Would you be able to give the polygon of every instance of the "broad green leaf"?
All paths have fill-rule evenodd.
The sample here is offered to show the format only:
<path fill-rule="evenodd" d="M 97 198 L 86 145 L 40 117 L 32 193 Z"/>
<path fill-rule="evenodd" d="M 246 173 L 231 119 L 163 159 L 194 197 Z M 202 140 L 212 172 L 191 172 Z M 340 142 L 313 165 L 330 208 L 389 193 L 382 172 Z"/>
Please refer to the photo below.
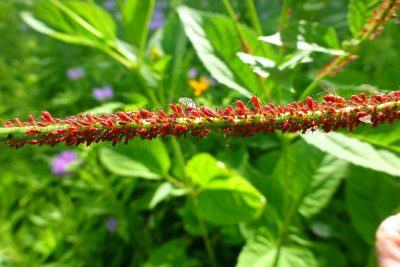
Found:
<path fill-rule="evenodd" d="M 255 73 L 264 78 L 266 78 L 270 75 L 270 71 L 268 71 L 276 66 L 275 62 L 266 58 L 262 57 L 254 56 L 246 53 L 240 52 L 237 53 L 238 56 L 243 62 L 244 63 L 249 65 Z"/>
<path fill-rule="evenodd" d="M 394 177 L 359 167 L 353 166 L 350 170 L 346 184 L 346 205 L 350 215 L 353 224 L 357 231 L 363 238 L 367 242 L 372 245 L 375 240 L 375 233 L 378 226 L 384 219 L 400 208 L 400 181 Z"/>
<path fill-rule="evenodd" d="M 34 15 L 28 12 L 22 12 L 21 17 L 27 24 L 37 31 L 62 41 L 76 44 L 89 46 L 98 48 L 105 52 L 123 64 L 128 67 L 135 67 L 137 58 L 134 52 L 135 48 L 116 38 L 116 26 L 111 16 L 106 12 L 92 2 L 88 3 L 80 1 L 73 1 L 63 2 L 56 0 L 51 0 L 42 2 L 35 6 Z"/>
<path fill-rule="evenodd" d="M 92 27 L 100 32 L 105 39 L 116 39 L 116 26 L 114 21 L 110 14 L 100 7 L 93 3 L 93 1 L 89 2 L 75 1 L 70 1 L 64 5 L 70 9 L 70 11 L 66 10 L 64 12 L 74 21 L 78 23 L 83 27 L 90 31 L 88 28 Z M 84 21 L 80 22 L 81 18 Z M 59 2 L 58 0 L 53 2 Z M 58 7 L 62 9 L 62 6 Z"/>
<path fill-rule="evenodd" d="M 172 184 L 168 182 L 165 182 L 161 184 L 160 185 L 155 192 L 149 204 L 149 209 L 154 209 L 154 207 L 164 200 L 171 196 L 182 196 L 188 193 L 190 191 L 188 190 L 175 188 Z"/>
<path fill-rule="evenodd" d="M 269 237 L 260 234 L 248 240 L 240 253 L 236 267 L 246 267 L 250 266 L 255 267 L 294 267 L 292 266 L 301 267 L 316 267 L 317 263 L 312 252 L 306 248 L 295 246 L 291 246 L 287 245 L 280 247 L 279 254 L 276 245 L 275 247 L 276 241 L 271 240 Z"/>
<path fill-rule="evenodd" d="M 400 139 L 399 135 L 400 127 L 400 123 L 396 123 L 390 124 L 386 123 L 377 127 L 373 127 L 369 125 L 365 125 L 364 127 L 357 127 L 353 133 L 352 132 L 352 136 L 364 141 L 369 142 L 372 144 L 381 146 L 385 148 L 392 149 L 400 153 L 400 143 L 399 145 Z"/>
<path fill-rule="evenodd" d="M 257 93 L 263 94 L 256 76 L 249 67 L 236 56 L 236 53 L 242 51 L 240 39 L 237 35 L 233 22 L 227 17 L 215 14 L 205 13 L 183 6 L 178 9 L 178 14 L 183 23 L 186 34 L 195 49 L 198 56 L 206 68 L 218 82 L 246 96 Z M 257 41 L 256 34 L 244 26 L 239 25 L 239 29 L 243 37 L 245 43 L 255 56 L 265 56 L 267 52 L 272 61 L 274 57 L 269 47 Z"/>
<path fill-rule="evenodd" d="M 134 159 L 144 165 L 148 168 L 153 172 L 163 175 L 168 173 L 171 166 L 171 163 L 169 155 L 164 143 L 160 139 L 148 140 L 134 139 L 130 140 L 128 145 L 119 144 L 115 147 L 115 151 L 130 157 Z"/>
<path fill-rule="evenodd" d="M 373 9 L 378 6 L 378 5 L 382 1 L 378 0 L 350 0 L 348 8 L 348 22 L 350 30 L 353 36 L 357 38 L 360 34 L 362 29 L 369 21 L 369 19 L 372 14 Z"/>
<path fill-rule="evenodd" d="M 180 239 L 176 239 L 168 241 L 161 246 L 150 251 L 151 253 L 149 258 L 143 266 L 146 267 L 179 267 L 186 266 L 187 259 L 186 254 L 186 249 L 187 245 L 185 241 Z"/>
<path fill-rule="evenodd" d="M 312 180 L 299 207 L 299 211 L 303 216 L 308 217 L 312 216 L 318 213 L 321 209 L 327 205 L 330 200 L 346 174 L 347 169 L 347 165 L 346 161 L 338 159 L 330 155 L 325 155 L 319 163 L 319 165 L 312 175 Z"/>
<path fill-rule="evenodd" d="M 148 179 L 158 179 L 161 177 L 156 173 L 152 172 L 151 170 L 141 163 L 127 156 L 117 152 L 113 149 L 108 148 L 106 147 L 102 147 L 99 152 L 99 158 L 104 167 L 112 173 L 122 176 L 127 176 L 138 177 Z"/>
<path fill-rule="evenodd" d="M 187 88 L 187 74 L 186 72 L 189 67 L 190 62 L 188 60 L 184 60 L 186 56 L 186 51 L 188 48 L 188 41 L 184 31 L 183 26 L 181 21 L 176 13 L 171 13 L 162 28 L 158 29 L 149 41 L 148 48 L 148 52 L 151 56 L 152 49 L 156 49 L 160 52 L 160 56 L 164 56 L 163 60 L 169 58 L 167 66 L 159 73 L 164 73 L 163 83 L 165 88 L 168 88 L 169 99 L 176 99 L 176 94 L 178 94 Z"/>
<path fill-rule="evenodd" d="M 141 38 L 143 38 L 143 35 L 148 29 L 151 17 L 151 15 L 149 16 L 154 10 L 154 0 L 125 0 L 122 6 L 122 11 L 121 9 L 122 17 L 122 21 L 124 32 L 125 39 L 131 43 L 139 47 L 140 46 Z"/>
<path fill-rule="evenodd" d="M 248 181 L 228 168 L 221 162 L 219 162 L 209 154 L 204 153 L 195 155 L 187 164 L 186 173 L 190 177 L 194 184 L 198 186 L 198 192 L 196 196 L 194 208 L 197 215 L 206 220 L 218 224 L 235 224 L 243 221 L 247 221 L 258 217 L 261 213 L 265 205 L 266 201 L 262 194 L 255 189 Z"/>
<path fill-rule="evenodd" d="M 305 141 L 314 146 L 341 159 L 343 159 L 357 165 L 394 176 L 400 176 L 400 158 L 395 154 L 383 149 L 377 149 L 370 144 L 348 136 L 338 133 L 329 133 L 313 132 L 302 136 Z"/>
<path fill-rule="evenodd" d="M 88 113 L 98 115 L 104 114 L 108 114 L 111 113 L 115 111 L 123 106 L 123 104 L 119 102 L 109 102 L 111 103 L 106 103 L 99 106 L 91 109 L 81 113 L 84 114 Z"/>
<path fill-rule="evenodd" d="M 347 163 L 321 151 L 301 140 L 291 145 L 289 155 L 280 159 L 274 171 L 274 175 L 279 179 L 282 187 L 296 204 L 299 213 L 306 217 L 310 217 L 318 213 L 321 209 L 325 207 L 338 187 L 345 174 Z M 306 155 L 307 160 L 303 160 Z"/>
<path fill-rule="evenodd" d="M 340 47 L 336 32 L 333 28 L 327 28 L 317 23 L 310 23 L 305 21 L 291 22 L 281 33 L 276 33 L 270 36 L 265 36 L 259 37 L 260 40 L 278 46 L 283 46 L 289 48 L 311 52 L 317 52 L 335 55 L 342 55 L 345 53 Z"/>
<path fill-rule="evenodd" d="M 44 34 L 54 38 L 65 42 L 72 43 L 80 45 L 93 46 L 95 45 L 95 41 L 94 43 L 93 40 L 89 39 L 84 36 L 81 36 L 72 34 L 68 34 L 60 32 L 57 31 L 49 27 L 44 23 L 41 21 L 36 19 L 31 13 L 27 12 L 21 12 L 21 18 L 31 27 L 37 31 Z"/>

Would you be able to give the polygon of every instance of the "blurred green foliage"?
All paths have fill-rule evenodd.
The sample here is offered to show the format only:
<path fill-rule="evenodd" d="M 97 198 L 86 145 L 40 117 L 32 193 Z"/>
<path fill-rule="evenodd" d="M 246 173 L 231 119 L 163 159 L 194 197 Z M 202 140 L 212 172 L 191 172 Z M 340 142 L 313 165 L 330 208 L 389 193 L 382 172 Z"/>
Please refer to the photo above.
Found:
<path fill-rule="evenodd" d="M 368 125 L 350 134 L 262 135 L 246 138 L 209 135 L 205 140 L 194 138 L 150 141 L 134 140 L 127 145 L 94 144 L 89 147 L 26 147 L 16 152 L 2 145 L 0 156 L 0 266 L 306 266 L 375 266 L 374 233 L 381 220 L 400 209 L 399 124 L 373 129 Z M 320 0 L 290 1 L 235 0 L 227 1 L 201 0 L 109 0 L 63 1 L 59 0 L 17 1 L 0 1 L 0 120 L 38 114 L 45 109 L 60 117 L 86 112 L 107 113 L 117 109 L 164 108 L 181 97 L 191 97 L 195 102 L 216 107 L 231 104 L 236 99 L 255 94 L 263 100 L 281 104 L 297 100 L 307 86 L 314 81 L 319 70 L 335 55 L 343 55 L 357 48 L 358 58 L 333 77 L 325 76 L 324 83 L 330 92 L 347 96 L 362 91 L 395 90 L 399 84 L 400 33 L 397 19 L 389 21 L 378 39 L 355 45 L 360 30 L 381 1 L 367 0 L 334 1 Z M 187 81 L 198 79 L 203 75 L 213 83 L 197 98 Z M 312 94 L 316 99 L 327 93 L 323 87 L 316 87 Z M 59 155 L 66 150 L 78 157 L 71 162 Z"/>

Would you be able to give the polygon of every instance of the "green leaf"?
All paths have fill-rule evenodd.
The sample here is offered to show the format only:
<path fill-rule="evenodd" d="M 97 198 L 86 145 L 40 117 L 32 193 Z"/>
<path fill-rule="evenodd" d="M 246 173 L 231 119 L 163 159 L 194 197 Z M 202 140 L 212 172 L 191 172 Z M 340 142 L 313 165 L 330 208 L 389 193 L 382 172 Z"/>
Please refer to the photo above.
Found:
<path fill-rule="evenodd" d="M 112 39 L 116 38 L 116 25 L 113 19 L 110 14 L 100 7 L 96 5 L 93 1 L 88 2 L 76 1 L 71 1 L 64 4 L 71 10 L 63 9 L 63 10 L 72 20 L 76 22 L 87 30 L 92 32 L 95 28 L 105 39 Z M 63 5 L 59 5 L 60 10 L 63 6 Z M 53 2 L 59 2 L 58 0 Z M 89 29 L 93 27 L 94 29 Z"/>
<path fill-rule="evenodd" d="M 141 163 L 125 155 L 121 154 L 117 152 L 113 149 L 102 147 L 99 152 L 99 158 L 104 167 L 112 173 L 122 176 L 129 176 L 138 177 L 146 179 L 158 179 L 161 177 L 156 173 L 152 172 L 151 170 Z"/>
<path fill-rule="evenodd" d="M 65 42 L 77 44 L 79 45 L 94 46 L 95 44 L 92 40 L 82 36 L 72 34 L 68 34 L 60 32 L 58 32 L 55 30 L 46 25 L 45 23 L 41 21 L 36 19 L 30 12 L 21 12 L 21 17 L 24 21 L 26 23 L 31 27 L 37 31 L 43 34 L 48 35 L 54 38 Z"/>
<path fill-rule="evenodd" d="M 124 30 L 124 35 L 126 39 L 131 43 L 137 46 L 140 46 L 141 39 L 144 33 L 148 29 L 150 21 L 146 18 L 152 16 L 147 16 L 152 13 L 154 9 L 154 1 L 148 0 L 126 0 L 122 6 L 122 22 Z"/>
<path fill-rule="evenodd" d="M 338 133 L 328 133 L 315 132 L 308 134 L 302 136 L 305 141 L 314 146 L 341 159 L 343 159 L 357 165 L 394 176 L 400 176 L 399 168 L 400 164 L 400 158 L 395 154 L 383 149 L 378 149 L 367 143 L 351 137 Z"/>
<path fill-rule="evenodd" d="M 369 22 L 369 19 L 372 14 L 373 9 L 382 1 L 378 0 L 350 0 L 348 8 L 348 22 L 350 30 L 355 38 L 359 36 L 363 27 Z"/>
<path fill-rule="evenodd" d="M 204 153 L 195 155 L 187 164 L 186 169 L 187 174 L 195 185 L 199 186 L 195 201 L 195 211 L 198 216 L 210 222 L 218 224 L 234 224 L 256 218 L 260 215 L 265 205 L 266 201 L 262 194 L 255 189 L 247 180 L 230 170 L 221 162 L 219 162 L 209 154 Z"/>
<path fill-rule="evenodd" d="M 259 234 L 248 240 L 240 253 L 236 267 L 246 267 L 250 266 L 255 267 L 309 267 L 317 266 L 317 263 L 312 252 L 306 248 L 295 246 L 289 246 L 289 245 L 280 247 L 279 254 L 276 246 L 275 245 L 276 241 L 271 240 L 271 238 L 262 234 Z M 277 255 L 279 257 L 276 263 L 275 263 Z"/>
<path fill-rule="evenodd" d="M 348 175 L 348 178 L 346 182 L 346 205 L 350 215 L 352 223 L 358 232 L 366 242 L 373 245 L 375 240 L 375 233 L 378 226 L 384 219 L 400 208 L 400 181 L 389 175 L 376 172 L 355 166 L 352 166 Z"/>
<path fill-rule="evenodd" d="M 154 209 L 154 207 L 164 200 L 171 196 L 182 196 L 188 193 L 189 191 L 190 190 L 182 189 L 178 189 L 168 182 L 165 182 L 161 184 L 160 185 L 155 192 L 149 204 L 149 209 Z"/>
<path fill-rule="evenodd" d="M 258 92 L 262 94 L 259 83 L 256 76 L 249 67 L 238 58 L 236 53 L 242 51 L 241 42 L 235 30 L 235 27 L 231 19 L 220 15 L 200 12 L 181 5 L 178 9 L 178 14 L 183 23 L 186 34 L 195 49 L 198 56 L 206 68 L 217 81 L 245 96 L 249 96 Z M 257 56 L 264 56 L 267 52 L 271 60 L 275 57 L 268 47 L 258 41 L 255 33 L 244 26 L 240 25 L 239 28 L 245 43 L 252 51 Z"/>
<path fill-rule="evenodd" d="M 400 152 L 400 145 L 399 143 L 400 139 L 399 135 L 400 127 L 400 123 L 389 124 L 388 123 L 380 125 L 379 127 L 373 127 L 369 126 L 363 127 L 357 127 L 352 134 L 352 136 L 364 141 L 390 149 Z"/>
<path fill-rule="evenodd" d="M 115 111 L 123 106 L 123 104 L 119 102 L 109 102 L 111 103 L 106 103 L 99 106 L 86 111 L 82 112 L 82 114 L 86 114 L 88 113 L 98 115 L 111 113 Z"/>
<path fill-rule="evenodd" d="M 254 56 L 246 53 L 240 52 L 236 53 L 240 59 L 244 63 L 249 65 L 255 73 L 264 78 L 265 78 L 269 77 L 271 69 L 272 69 L 277 66 L 276 65 L 274 61 L 267 59 L 268 58 Z"/>
<path fill-rule="evenodd" d="M 132 139 L 127 146 L 122 144 L 118 144 L 115 148 L 115 151 L 128 156 L 134 159 L 144 165 L 148 168 L 153 172 L 163 175 L 168 173 L 171 166 L 171 161 L 167 150 L 164 143 L 159 139 L 150 140 Z"/>
<path fill-rule="evenodd" d="M 186 249 L 187 245 L 185 241 L 180 239 L 175 239 L 169 241 L 165 243 L 161 246 L 152 250 L 149 258 L 143 266 L 146 267 L 179 267 L 186 266 L 187 259 L 186 254 Z"/>
<path fill-rule="evenodd" d="M 319 163 L 317 168 L 313 171 L 312 176 L 312 180 L 299 207 L 299 211 L 303 216 L 308 217 L 312 216 L 318 213 L 322 208 L 326 206 L 340 184 L 340 183 L 345 176 L 347 169 L 347 165 L 346 161 L 340 160 L 330 155 L 325 155 Z"/>
<path fill-rule="evenodd" d="M 310 217 L 316 214 L 326 206 L 338 187 L 345 174 L 347 163 L 321 151 L 301 140 L 290 146 L 290 151 L 288 158 L 282 157 L 275 168 L 274 173 L 281 183 L 282 187 L 296 204 L 298 208 L 298 212 L 305 217 Z M 305 155 L 307 155 L 307 160 L 303 160 Z"/>
<path fill-rule="evenodd" d="M 259 39 L 270 44 L 306 51 L 310 52 L 317 52 L 335 55 L 342 55 L 346 53 L 342 50 L 341 51 L 336 31 L 332 28 L 327 28 L 317 23 L 312 23 L 304 21 L 295 21 L 297 22 L 292 22 L 283 30 L 282 34 L 278 32 L 270 36 L 265 36 L 259 37 Z"/>

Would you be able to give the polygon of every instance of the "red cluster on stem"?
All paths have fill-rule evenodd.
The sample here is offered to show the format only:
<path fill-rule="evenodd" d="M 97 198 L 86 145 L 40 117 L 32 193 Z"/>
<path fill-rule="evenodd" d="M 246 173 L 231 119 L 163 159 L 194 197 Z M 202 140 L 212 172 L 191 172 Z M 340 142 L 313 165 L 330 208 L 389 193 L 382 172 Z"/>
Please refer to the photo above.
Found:
<path fill-rule="evenodd" d="M 24 122 L 17 118 L 3 123 L 3 129 L 7 128 L 9 133 L 6 140 L 9 146 L 18 148 L 26 144 L 39 145 L 46 144 L 52 146 L 59 143 L 73 145 L 97 143 L 103 141 L 112 141 L 113 145 L 122 141 L 126 144 L 133 138 L 151 139 L 161 136 L 182 136 L 191 135 L 203 138 L 211 132 L 221 132 L 226 135 L 241 136 L 249 136 L 259 133 L 272 133 L 276 131 L 295 133 L 299 132 L 304 133 L 308 130 L 314 131 L 319 128 L 326 132 L 335 131 L 342 127 L 351 130 L 361 124 L 369 124 L 373 127 L 385 122 L 391 123 L 400 118 L 400 92 L 396 91 L 389 94 L 375 95 L 368 97 L 362 92 L 359 96 L 354 95 L 347 100 L 335 95 L 327 95 L 322 102 L 318 102 L 309 97 L 303 102 L 293 102 L 287 105 L 261 104 L 258 98 L 252 96 L 252 106 L 248 107 L 240 100 L 236 101 L 236 108 L 230 105 L 222 109 L 215 110 L 205 106 L 198 107 L 192 106 L 183 107 L 178 104 L 170 104 L 171 111 L 167 113 L 162 110 L 153 112 L 145 109 L 127 112 L 120 111 L 114 114 L 105 115 L 81 114 L 64 119 L 54 118 L 49 112 L 44 111 L 37 122 L 31 114 L 28 121 Z"/>
<path fill-rule="evenodd" d="M 368 22 L 364 27 L 361 32 L 361 38 L 368 35 L 371 40 L 375 39 L 376 37 L 380 35 L 384 28 L 384 24 L 391 18 L 396 18 L 397 16 L 396 12 L 398 7 L 400 4 L 400 0 L 382 0 L 381 5 L 373 10 L 373 13 Z"/>

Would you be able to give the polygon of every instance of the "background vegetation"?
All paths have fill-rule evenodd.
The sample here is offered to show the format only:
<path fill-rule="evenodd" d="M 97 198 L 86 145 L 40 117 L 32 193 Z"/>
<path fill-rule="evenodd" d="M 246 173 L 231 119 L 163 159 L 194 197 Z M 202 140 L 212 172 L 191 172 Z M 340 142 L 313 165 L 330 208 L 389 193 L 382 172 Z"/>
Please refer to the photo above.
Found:
<path fill-rule="evenodd" d="M 249 138 L 209 135 L 206 139 L 192 138 L 147 141 L 137 140 L 114 148 L 108 143 L 74 147 L 26 147 L 13 151 L 3 144 L 0 155 L 0 266 L 336 266 L 375 266 L 374 233 L 381 220 L 400 209 L 400 144 L 398 123 L 374 128 L 367 124 L 353 133 L 290 135 L 259 135 Z M 44 109 L 59 117 L 85 112 L 99 113 L 123 110 L 168 108 L 168 103 L 176 103 L 180 97 L 191 97 L 196 103 L 218 108 L 255 94 L 264 101 L 282 104 L 304 99 L 305 93 L 318 98 L 330 93 L 345 96 L 360 92 L 375 93 L 379 90 L 396 90 L 399 84 L 400 32 L 397 18 L 391 20 L 365 38 L 362 34 L 375 8 L 382 11 L 382 1 L 372 0 L 331 1 L 325 0 L 284 1 L 200 0 L 143 1 L 135 0 L 61 1 L 57 0 L 13 1 L 2 0 L 0 4 L 0 120 L 39 114 Z M 356 59 L 349 64 L 325 73 L 320 73 L 331 59 Z M 382 32 L 376 39 L 369 39 L 377 30 Z"/>

